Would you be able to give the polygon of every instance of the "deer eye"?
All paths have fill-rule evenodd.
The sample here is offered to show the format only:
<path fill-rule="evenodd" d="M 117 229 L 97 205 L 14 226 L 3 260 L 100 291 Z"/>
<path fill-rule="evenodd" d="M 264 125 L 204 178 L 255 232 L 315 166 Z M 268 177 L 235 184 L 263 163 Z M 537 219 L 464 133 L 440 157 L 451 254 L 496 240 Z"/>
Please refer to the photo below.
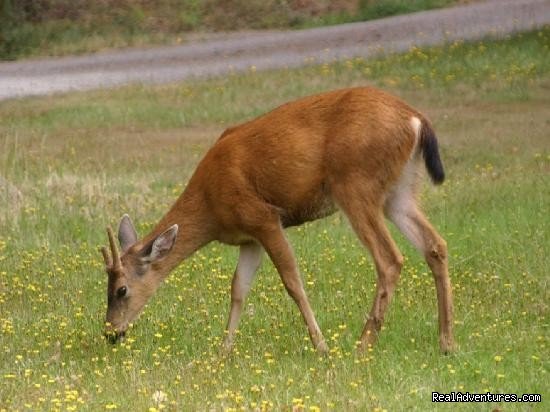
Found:
<path fill-rule="evenodd" d="M 118 298 L 121 298 L 125 296 L 127 292 L 127 287 L 125 286 L 119 287 L 116 293 Z"/>

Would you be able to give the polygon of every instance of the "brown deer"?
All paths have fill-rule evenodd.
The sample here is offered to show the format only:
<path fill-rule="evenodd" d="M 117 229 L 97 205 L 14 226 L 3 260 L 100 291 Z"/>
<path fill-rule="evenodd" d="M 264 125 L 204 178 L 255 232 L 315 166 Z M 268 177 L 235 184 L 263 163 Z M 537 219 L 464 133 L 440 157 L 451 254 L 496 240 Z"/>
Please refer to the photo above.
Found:
<path fill-rule="evenodd" d="M 214 240 L 241 247 L 231 289 L 231 304 L 224 348 L 230 351 L 244 303 L 265 250 L 274 264 L 286 289 L 297 305 L 307 326 L 313 346 L 321 352 L 327 352 L 327 346 L 305 293 L 293 251 L 285 235 L 284 228 L 321 218 L 333 213 L 338 207 L 346 215 L 360 240 L 369 250 L 375 262 L 377 282 L 373 305 L 361 336 L 359 350 L 375 343 L 402 268 L 403 259 L 385 224 L 385 217 L 392 221 L 412 244 L 422 253 L 434 276 L 438 302 L 440 349 L 445 352 L 453 348 L 451 287 L 448 272 L 446 243 L 420 211 L 415 198 L 422 158 L 432 181 L 437 184 L 445 180 L 436 138 L 428 119 L 397 98 L 374 88 L 351 88 L 310 96 L 285 104 L 262 116 L 226 130 L 198 165 L 186 188 L 171 208 L 150 233 L 140 240 L 128 216 L 124 215 L 119 225 L 118 236 L 122 253 L 118 252 L 112 231 L 108 229 L 111 255 L 102 247 L 108 278 L 107 336 L 113 341 L 122 336 L 168 273 L 198 249 Z"/>

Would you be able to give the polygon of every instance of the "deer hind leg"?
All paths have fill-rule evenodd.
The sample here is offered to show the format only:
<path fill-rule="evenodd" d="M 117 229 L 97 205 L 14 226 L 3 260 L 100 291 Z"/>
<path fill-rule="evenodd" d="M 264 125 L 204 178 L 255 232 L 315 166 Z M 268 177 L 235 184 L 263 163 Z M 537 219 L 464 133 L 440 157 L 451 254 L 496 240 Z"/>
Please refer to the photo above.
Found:
<path fill-rule="evenodd" d="M 382 326 L 387 308 L 391 300 L 398 281 L 403 263 L 403 258 L 396 246 L 392 238 L 385 225 L 383 215 L 380 210 L 380 213 L 364 213 L 362 220 L 352 223 L 352 225 L 361 240 L 369 249 L 373 257 L 377 273 L 377 280 L 374 301 L 366 323 L 361 336 L 359 349 L 363 350 L 369 345 L 375 344 Z"/>
<path fill-rule="evenodd" d="M 227 353 L 231 351 L 233 344 L 235 333 L 238 326 L 241 315 L 244 302 L 247 295 L 251 287 L 253 278 L 257 270 L 261 263 L 263 251 L 261 245 L 255 242 L 251 242 L 240 246 L 239 260 L 233 277 L 231 291 L 231 305 L 229 317 L 227 325 L 227 334 L 223 343 L 223 351 Z"/>
<path fill-rule="evenodd" d="M 359 350 L 363 351 L 366 347 L 375 343 L 382 326 L 387 308 L 390 302 L 398 281 L 403 263 L 403 258 L 392 238 L 385 224 L 382 206 L 368 199 L 373 196 L 361 196 L 356 191 L 348 191 L 337 198 L 338 203 L 348 218 L 354 230 L 361 241 L 369 250 L 374 260 L 377 274 L 377 281 L 373 305 L 369 314 L 360 339 Z"/>
<path fill-rule="evenodd" d="M 325 354 L 329 351 L 321 331 L 318 325 L 306 294 L 303 285 L 292 249 L 285 236 L 279 221 L 278 223 L 268 230 L 264 230 L 258 238 L 274 264 L 288 293 L 296 303 L 307 326 L 311 341 L 313 345 L 320 353 Z"/>
<path fill-rule="evenodd" d="M 395 192 L 388 200 L 386 204 L 386 213 L 390 219 L 404 235 L 423 255 L 432 272 L 435 282 L 437 294 L 439 323 L 439 337 L 440 347 L 444 354 L 454 350 L 453 330 L 453 310 L 451 285 L 448 270 L 447 247 L 445 241 L 432 226 L 417 206 L 412 188 Z"/>

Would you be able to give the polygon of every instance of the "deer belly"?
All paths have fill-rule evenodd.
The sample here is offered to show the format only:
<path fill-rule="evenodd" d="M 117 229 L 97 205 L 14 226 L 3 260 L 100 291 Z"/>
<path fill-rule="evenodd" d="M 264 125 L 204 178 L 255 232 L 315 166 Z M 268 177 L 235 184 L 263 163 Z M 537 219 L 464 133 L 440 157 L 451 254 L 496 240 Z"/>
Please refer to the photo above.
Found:
<path fill-rule="evenodd" d="M 242 231 L 235 230 L 229 231 L 226 230 L 218 234 L 217 240 L 223 243 L 230 245 L 240 245 L 244 244 L 249 243 L 256 240 L 255 238 L 247 234 Z"/>
<path fill-rule="evenodd" d="M 300 225 L 306 222 L 323 218 L 332 214 L 336 211 L 336 207 L 331 197 L 327 195 L 323 195 L 303 202 L 297 207 L 290 209 L 283 209 L 281 216 L 283 227 L 288 227 Z"/>

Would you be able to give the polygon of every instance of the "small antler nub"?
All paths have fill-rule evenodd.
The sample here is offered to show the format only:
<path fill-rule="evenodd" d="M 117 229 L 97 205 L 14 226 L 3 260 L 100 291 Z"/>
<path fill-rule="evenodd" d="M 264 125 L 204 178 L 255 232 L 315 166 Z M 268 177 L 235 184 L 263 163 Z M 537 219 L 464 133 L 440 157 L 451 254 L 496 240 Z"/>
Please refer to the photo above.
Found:
<path fill-rule="evenodd" d="M 107 250 L 108 249 L 104 246 L 102 247 L 101 248 L 101 252 L 103 256 L 105 263 L 106 266 L 109 267 L 112 265 L 112 262 Z"/>
<path fill-rule="evenodd" d="M 113 232 L 111 228 L 112 227 L 107 227 L 107 233 L 108 235 L 111 252 L 112 258 L 112 263 L 113 267 L 121 267 L 122 265 L 120 260 L 120 256 L 115 242 Z"/>

